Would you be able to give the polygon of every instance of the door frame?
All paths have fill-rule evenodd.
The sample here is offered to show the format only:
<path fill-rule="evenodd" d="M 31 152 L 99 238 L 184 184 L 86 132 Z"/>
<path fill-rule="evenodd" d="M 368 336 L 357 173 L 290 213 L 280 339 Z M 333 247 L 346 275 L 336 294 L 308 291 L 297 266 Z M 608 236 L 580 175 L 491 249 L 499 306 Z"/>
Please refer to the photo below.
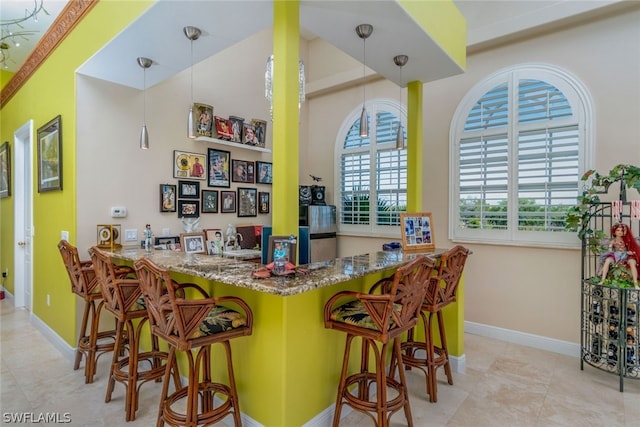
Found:
<path fill-rule="evenodd" d="M 33 237 L 34 233 L 33 220 L 33 196 L 32 175 L 34 136 L 33 120 L 29 120 L 14 132 L 15 171 L 14 232 L 14 307 L 24 307 L 31 311 L 33 298 Z M 29 244 L 21 247 L 18 242 L 25 242 L 25 230 L 28 226 L 32 233 L 28 238 Z M 30 218 L 25 218 L 24 212 L 28 210 Z M 26 301 L 26 294 L 28 290 L 31 297 Z M 26 259 L 32 260 L 27 264 Z"/>

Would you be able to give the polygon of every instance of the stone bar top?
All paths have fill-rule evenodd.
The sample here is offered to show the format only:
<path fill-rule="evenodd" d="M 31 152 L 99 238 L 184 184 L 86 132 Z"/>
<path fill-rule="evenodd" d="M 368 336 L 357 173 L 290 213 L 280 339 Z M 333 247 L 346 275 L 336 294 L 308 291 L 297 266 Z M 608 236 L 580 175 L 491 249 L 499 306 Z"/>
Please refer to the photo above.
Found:
<path fill-rule="evenodd" d="M 308 274 L 295 273 L 295 275 L 279 276 L 263 279 L 252 278 L 251 272 L 263 266 L 251 262 L 204 254 L 186 254 L 180 251 L 162 250 L 147 251 L 143 249 L 132 247 L 125 247 L 117 249 L 102 249 L 116 259 L 133 262 L 145 256 L 158 265 L 172 271 L 223 283 L 251 289 L 256 291 L 284 296 L 294 295 L 354 279 L 385 270 L 399 267 L 420 255 L 438 257 L 447 249 L 436 249 L 430 252 L 410 253 L 399 250 L 376 252 L 303 265 L 297 267 L 308 270 Z"/>

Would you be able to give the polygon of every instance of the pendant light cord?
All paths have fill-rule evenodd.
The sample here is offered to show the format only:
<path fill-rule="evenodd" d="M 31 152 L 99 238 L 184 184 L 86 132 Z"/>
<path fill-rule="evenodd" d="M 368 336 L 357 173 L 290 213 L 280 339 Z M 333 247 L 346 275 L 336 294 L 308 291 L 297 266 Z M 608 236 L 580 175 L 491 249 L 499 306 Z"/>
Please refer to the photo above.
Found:
<path fill-rule="evenodd" d="M 366 44 L 366 36 L 363 40 L 363 108 L 365 108 L 366 96 Z"/>
<path fill-rule="evenodd" d="M 193 39 L 191 39 L 190 44 L 191 65 L 190 70 L 190 90 L 191 106 L 193 106 Z"/>
<path fill-rule="evenodd" d="M 143 123 L 146 127 L 146 68 L 144 68 L 143 71 Z"/>

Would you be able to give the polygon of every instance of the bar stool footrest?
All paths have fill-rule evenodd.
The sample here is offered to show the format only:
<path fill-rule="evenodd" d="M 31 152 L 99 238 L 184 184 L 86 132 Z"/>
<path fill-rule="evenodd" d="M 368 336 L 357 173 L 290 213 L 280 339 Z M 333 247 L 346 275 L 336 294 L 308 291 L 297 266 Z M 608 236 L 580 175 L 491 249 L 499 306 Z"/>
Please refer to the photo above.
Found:
<path fill-rule="evenodd" d="M 198 407 L 197 422 L 193 425 L 210 425 L 219 421 L 238 410 L 237 406 L 237 402 L 233 402 L 232 395 L 230 387 L 224 384 L 211 382 L 202 382 L 198 384 L 198 392 L 200 405 Z M 167 397 L 163 406 L 163 419 L 165 423 L 171 426 L 183 426 L 187 425 L 187 417 L 185 413 L 181 413 L 172 409 L 172 406 L 181 400 L 186 399 L 189 393 L 189 387 L 187 386 L 178 390 Z M 217 395 L 222 395 L 227 397 L 219 406 L 214 407 L 214 400 Z M 204 411 L 201 404 L 204 399 L 212 399 L 208 403 L 211 409 Z M 205 393 L 210 395 L 205 398 Z"/>
<path fill-rule="evenodd" d="M 377 381 L 375 373 L 369 372 L 365 372 L 352 375 L 346 378 L 344 390 L 342 396 L 348 405 L 357 410 L 363 412 L 371 412 L 376 413 L 378 404 L 375 397 L 373 401 L 369 400 L 370 387 L 373 383 L 378 387 Z M 387 401 L 384 405 L 387 409 L 387 414 L 389 415 L 403 408 L 406 401 L 403 388 L 399 382 L 392 378 L 387 376 L 386 380 L 387 394 L 389 388 L 397 392 L 397 396 Z M 358 388 L 352 392 L 348 389 L 353 385 L 358 385 Z M 366 384 L 366 391 L 360 388 L 361 384 Z"/>

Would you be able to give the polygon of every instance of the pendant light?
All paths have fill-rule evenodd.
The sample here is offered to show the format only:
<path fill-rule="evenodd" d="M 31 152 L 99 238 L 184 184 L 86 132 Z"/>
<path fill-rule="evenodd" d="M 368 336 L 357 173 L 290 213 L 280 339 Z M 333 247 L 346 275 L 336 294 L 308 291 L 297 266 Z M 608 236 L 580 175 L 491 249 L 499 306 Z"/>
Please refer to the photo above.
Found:
<path fill-rule="evenodd" d="M 143 123 L 140 136 L 140 149 L 145 149 L 145 150 L 149 148 L 149 137 L 146 125 L 146 70 L 154 63 L 151 59 L 143 57 L 138 57 L 137 60 L 138 65 L 143 69 Z"/>
<path fill-rule="evenodd" d="M 193 99 L 193 41 L 197 40 L 201 36 L 201 31 L 199 28 L 191 26 L 187 26 L 183 28 L 184 35 L 190 40 L 190 56 L 191 60 L 190 77 L 190 103 L 188 116 L 187 133 L 187 137 L 191 139 L 196 139 L 195 123 L 193 107 L 194 102 Z"/>
<path fill-rule="evenodd" d="M 369 24 L 361 24 L 357 26 L 355 30 L 357 34 L 363 41 L 363 105 L 361 114 L 360 119 L 360 137 L 369 137 L 369 119 L 368 114 L 365 107 L 366 95 L 366 39 L 371 35 L 373 30 L 373 26 Z"/>
<path fill-rule="evenodd" d="M 396 149 L 401 150 L 405 148 L 405 144 L 404 131 L 402 124 L 402 113 L 401 109 L 402 105 L 402 68 L 408 61 L 408 55 L 398 55 L 393 58 L 395 64 L 399 67 L 400 71 L 400 75 L 399 82 L 400 85 L 399 118 L 398 126 L 396 136 Z"/>

